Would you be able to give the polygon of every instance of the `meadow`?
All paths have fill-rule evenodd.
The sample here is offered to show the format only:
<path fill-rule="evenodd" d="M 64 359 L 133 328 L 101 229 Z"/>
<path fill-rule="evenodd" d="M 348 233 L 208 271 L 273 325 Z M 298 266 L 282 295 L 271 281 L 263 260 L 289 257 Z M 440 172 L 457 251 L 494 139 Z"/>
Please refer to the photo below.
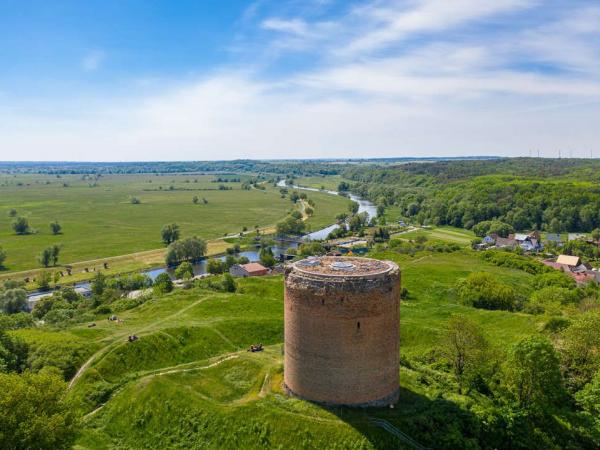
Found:
<path fill-rule="evenodd" d="M 272 448 L 369 449 L 405 448 L 400 440 L 373 424 L 373 418 L 384 419 L 426 447 L 455 448 L 463 444 L 476 424 L 469 411 L 473 399 L 455 394 L 450 377 L 418 363 L 439 346 L 449 317 L 460 312 L 482 326 L 491 343 L 501 349 L 543 328 L 545 317 L 512 312 L 480 310 L 459 304 L 453 291 L 456 281 L 475 271 L 490 272 L 523 292 L 529 292 L 532 276 L 522 271 L 494 266 L 483 262 L 477 253 L 465 249 L 451 253 L 418 252 L 414 257 L 389 251 L 373 252 L 372 257 L 395 260 L 402 268 L 402 284 L 410 293 L 401 306 L 401 399 L 397 409 L 356 410 L 340 408 L 326 408 L 286 396 L 282 391 L 283 277 L 277 276 L 239 280 L 237 293 L 223 293 L 201 288 L 182 290 L 156 297 L 133 309 L 118 314 L 123 323 L 108 322 L 105 316 L 96 317 L 96 328 L 89 329 L 85 323 L 61 330 L 43 329 L 14 331 L 40 353 L 46 352 L 50 341 L 55 354 L 69 357 L 71 385 L 69 397 L 82 417 L 82 429 L 76 449 L 127 448 Z M 247 346 L 260 341 L 267 347 L 263 353 L 248 353 Z M 127 336 L 133 333 L 141 339 L 128 344 Z M 73 379 L 74 367 L 83 367 Z M 451 237 L 455 237 L 452 230 L 441 230 Z"/>
<path fill-rule="evenodd" d="M 137 253 L 163 247 L 160 232 L 163 225 L 174 222 L 180 225 L 182 237 L 196 235 L 205 239 L 213 239 L 256 227 L 271 228 L 294 207 L 288 198 L 281 198 L 279 190 L 265 183 L 266 190 L 255 189 L 247 190 L 240 189 L 243 181 L 250 179 L 250 175 L 197 175 L 193 174 L 143 175 L 106 175 L 99 177 L 75 175 L 54 175 L 0 174 L 0 246 L 8 253 L 3 273 L 19 271 L 40 267 L 35 258 L 45 247 L 55 244 L 61 246 L 59 263 L 64 264 Z M 336 213 L 347 210 L 347 200 L 321 193 L 314 193 L 309 196 L 315 203 L 315 214 L 306 222 L 310 228 L 315 229 L 334 223 Z M 34 232 L 26 235 L 16 235 L 10 226 L 14 218 L 9 216 L 10 209 L 16 209 L 17 215 L 27 218 Z M 48 224 L 56 220 L 62 228 L 61 234 L 53 235 Z M 234 182 L 215 182 L 219 177 L 241 179 Z M 197 205 L 192 202 L 194 195 L 200 199 Z M 134 197 L 140 200 L 139 205 L 131 202 Z M 220 185 L 232 189 L 219 190 Z M 137 266 L 131 263 L 128 268 Z"/>

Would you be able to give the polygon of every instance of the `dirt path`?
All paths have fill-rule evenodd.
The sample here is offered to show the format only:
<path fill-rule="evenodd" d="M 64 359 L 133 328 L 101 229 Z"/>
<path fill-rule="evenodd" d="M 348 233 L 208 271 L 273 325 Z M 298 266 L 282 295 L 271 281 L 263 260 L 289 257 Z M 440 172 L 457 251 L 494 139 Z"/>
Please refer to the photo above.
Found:
<path fill-rule="evenodd" d="M 68 385 L 68 390 L 70 390 L 91 364 L 110 351 L 117 344 L 123 343 L 122 339 L 129 334 L 140 334 L 144 332 L 178 316 L 182 314 L 206 300 L 213 297 L 208 296 L 200 299 L 170 315 L 157 321 L 143 327 L 135 331 L 128 330 L 123 333 L 118 335 L 104 347 L 95 352 L 79 369 L 70 381 Z"/>

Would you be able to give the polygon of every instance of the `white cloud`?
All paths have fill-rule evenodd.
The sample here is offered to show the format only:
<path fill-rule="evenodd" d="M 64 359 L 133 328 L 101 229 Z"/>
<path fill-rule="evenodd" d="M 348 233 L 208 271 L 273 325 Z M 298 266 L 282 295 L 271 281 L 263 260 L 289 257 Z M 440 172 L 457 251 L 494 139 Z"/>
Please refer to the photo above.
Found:
<path fill-rule="evenodd" d="M 252 47 L 265 52 L 305 51 L 312 58 L 303 68 L 267 78 L 259 69 L 243 71 L 224 67 L 195 81 L 164 88 L 154 82 L 146 88 L 155 92 L 126 98 L 108 98 L 100 104 L 76 107 L 61 117 L 0 109 L 0 149 L 11 149 L 2 159 L 132 160 L 403 156 L 475 154 L 526 155 L 531 147 L 550 157 L 558 147 L 580 149 L 574 156 L 588 156 L 590 147 L 598 149 L 600 136 L 596 122 L 600 114 L 600 87 L 598 9 L 576 6 L 553 12 L 540 21 L 534 14 L 508 25 L 502 22 L 503 15 L 538 3 L 529 1 L 428 0 L 424 1 L 373 1 L 328 21 L 284 15 L 258 19 L 257 26 L 270 31 L 268 40 Z M 494 33 L 465 31 L 469 24 L 501 24 Z M 98 69 L 104 57 L 103 52 L 89 53 L 88 70 Z M 407 39 L 410 45 L 391 48 Z M 428 38 L 413 39 L 425 33 Z"/>
<path fill-rule="evenodd" d="M 266 20 L 262 22 L 262 28 L 268 30 L 276 31 L 295 34 L 300 35 L 305 35 L 307 32 L 307 27 L 305 22 L 299 19 L 286 20 L 274 18 Z"/>
<path fill-rule="evenodd" d="M 84 70 L 90 72 L 96 71 L 100 67 L 104 60 L 106 55 L 103 51 L 95 50 L 85 55 L 81 61 L 81 65 Z"/>
<path fill-rule="evenodd" d="M 363 21 L 370 22 L 371 29 L 357 37 L 340 51 L 344 54 L 354 54 L 372 51 L 388 46 L 417 33 L 442 31 L 497 14 L 509 12 L 533 5 L 535 2 L 524 0 L 496 0 L 492 1 L 470 0 L 427 0 L 409 2 L 401 1 L 390 4 L 386 2 L 376 2 L 356 9 L 354 14 Z"/>

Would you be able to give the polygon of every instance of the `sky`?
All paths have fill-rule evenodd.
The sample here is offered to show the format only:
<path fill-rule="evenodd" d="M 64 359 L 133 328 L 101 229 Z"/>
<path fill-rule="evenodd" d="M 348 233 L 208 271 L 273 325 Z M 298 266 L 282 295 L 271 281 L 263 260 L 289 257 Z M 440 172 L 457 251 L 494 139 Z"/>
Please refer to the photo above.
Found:
<path fill-rule="evenodd" d="M 255 0 L 85 0 L 0 0 L 0 161 L 120 161 L 303 158 L 351 158 L 490 155 L 511 156 L 547 156 L 600 157 L 600 2 L 589 0 Z"/>

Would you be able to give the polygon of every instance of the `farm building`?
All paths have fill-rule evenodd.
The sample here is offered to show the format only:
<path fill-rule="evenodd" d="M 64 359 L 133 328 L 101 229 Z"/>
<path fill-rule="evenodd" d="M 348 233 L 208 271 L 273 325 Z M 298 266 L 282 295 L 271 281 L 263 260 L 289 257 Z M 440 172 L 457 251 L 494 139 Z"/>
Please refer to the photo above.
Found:
<path fill-rule="evenodd" d="M 284 338 L 285 342 L 284 379 L 285 389 L 292 395 L 323 404 L 357 406 L 386 406 L 396 402 L 399 395 L 399 338 L 400 270 L 394 262 L 355 257 L 334 257 L 326 256 L 309 258 L 297 262 L 286 268 L 284 303 Z"/>
<path fill-rule="evenodd" d="M 559 255 L 556 261 L 550 260 L 543 260 L 544 264 L 555 269 L 560 270 L 572 277 L 578 284 L 583 284 L 592 281 L 600 282 L 600 278 L 598 272 L 592 269 L 588 264 L 584 264 L 579 257 L 568 255 Z"/>
<path fill-rule="evenodd" d="M 235 264 L 228 270 L 232 276 L 241 277 L 260 276 L 267 275 L 269 271 L 268 269 L 259 263 L 255 262 L 244 264 Z"/>

